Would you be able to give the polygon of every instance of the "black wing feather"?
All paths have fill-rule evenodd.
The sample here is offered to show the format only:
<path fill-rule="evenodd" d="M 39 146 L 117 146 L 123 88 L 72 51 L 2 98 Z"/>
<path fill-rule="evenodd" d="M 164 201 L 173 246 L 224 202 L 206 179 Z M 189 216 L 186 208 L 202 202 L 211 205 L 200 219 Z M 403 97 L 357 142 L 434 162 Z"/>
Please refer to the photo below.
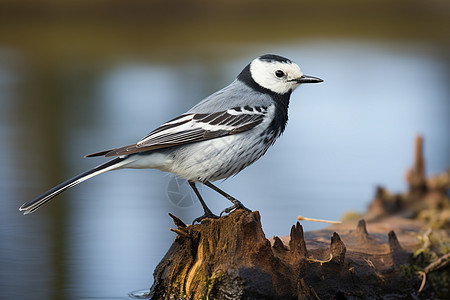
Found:
<path fill-rule="evenodd" d="M 167 122 L 151 132 L 147 135 L 138 143 L 114 149 L 99 152 L 87 155 L 86 157 L 103 156 L 108 157 L 125 155 L 186 144 L 198 142 L 240 133 L 247 131 L 262 123 L 268 111 L 259 112 L 257 109 L 250 111 L 247 107 L 246 111 L 234 109 L 232 115 L 227 111 L 216 112 L 209 114 L 204 113 L 190 114 L 184 114 Z"/>

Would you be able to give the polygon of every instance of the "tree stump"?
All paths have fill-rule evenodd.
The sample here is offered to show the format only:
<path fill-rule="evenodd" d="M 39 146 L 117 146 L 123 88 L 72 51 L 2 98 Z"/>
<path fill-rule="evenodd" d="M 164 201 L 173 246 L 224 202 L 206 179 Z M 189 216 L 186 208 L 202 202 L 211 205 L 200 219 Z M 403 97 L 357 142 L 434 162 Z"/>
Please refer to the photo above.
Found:
<path fill-rule="evenodd" d="M 403 249 L 393 231 L 384 237 L 368 234 L 364 220 L 360 221 L 354 230 L 347 230 L 343 236 L 351 247 L 346 246 L 337 232 L 332 233 L 328 248 L 324 246 L 324 236 L 327 232 L 309 233 L 309 238 L 305 241 L 302 227 L 298 222 L 291 230 L 288 246 L 278 237 L 268 240 L 262 230 L 259 213 L 238 210 L 220 219 L 207 219 L 202 224 L 187 226 L 174 216 L 178 228 L 173 230 L 178 234 L 170 249 L 155 270 L 154 275 L 155 281 L 151 289 L 151 299 L 189 299 L 345 299 L 375 297 L 383 293 L 403 294 L 407 291 L 413 292 L 419 280 L 399 276 L 401 265 L 410 262 L 411 253 Z"/>

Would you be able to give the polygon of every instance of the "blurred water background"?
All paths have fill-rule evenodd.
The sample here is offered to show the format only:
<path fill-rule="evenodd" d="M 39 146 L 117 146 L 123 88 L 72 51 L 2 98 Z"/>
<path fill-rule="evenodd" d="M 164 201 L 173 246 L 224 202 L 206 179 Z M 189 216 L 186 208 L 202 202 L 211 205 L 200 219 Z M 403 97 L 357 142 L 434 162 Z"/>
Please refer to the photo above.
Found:
<path fill-rule="evenodd" d="M 306 74 L 323 78 L 323 84 L 302 86 L 292 95 L 289 123 L 285 134 L 262 159 L 233 178 L 216 184 L 252 208 L 260 211 L 266 236 L 286 235 L 298 215 L 338 220 L 347 211 L 364 212 L 378 184 L 396 192 L 405 191 L 404 173 L 412 163 L 414 136 L 424 134 L 427 174 L 443 171 L 450 166 L 450 6 L 448 1 L 358 1 L 352 0 L 311 2 L 305 1 L 50 1 L 1 0 L 0 8 L 0 299 L 128 299 L 127 293 L 151 286 L 153 270 L 176 236 L 168 229 L 174 226 L 166 213 L 171 212 L 188 223 L 202 213 L 201 206 L 184 193 L 186 186 L 169 175 L 153 170 L 126 170 L 104 174 L 65 193 L 34 214 L 24 217 L 18 210 L 19 206 L 60 182 L 102 162 L 101 158 L 85 159 L 82 155 L 135 142 L 160 124 L 184 112 L 204 97 L 230 83 L 248 62 L 261 54 L 276 53 L 296 61 Z M 202 192 L 212 210 L 217 213 L 229 205 L 228 201 L 203 187 Z M 304 223 L 305 230 L 317 229 L 324 225 Z"/>

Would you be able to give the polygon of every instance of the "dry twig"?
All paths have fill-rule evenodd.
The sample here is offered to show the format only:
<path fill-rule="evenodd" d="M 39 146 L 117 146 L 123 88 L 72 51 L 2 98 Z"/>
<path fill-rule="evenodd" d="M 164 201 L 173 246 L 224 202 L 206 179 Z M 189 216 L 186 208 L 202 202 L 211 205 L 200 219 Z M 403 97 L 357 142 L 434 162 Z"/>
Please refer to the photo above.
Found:
<path fill-rule="evenodd" d="M 340 224 L 343 222 L 339 221 L 334 221 L 319 219 L 303 217 L 304 216 L 298 216 L 297 219 L 298 220 L 310 221 L 319 222 L 334 224 Z"/>
<path fill-rule="evenodd" d="M 330 255 L 329 259 L 325 260 L 324 261 L 312 258 L 307 258 L 308 261 L 312 262 L 316 262 L 320 263 L 321 267 L 324 263 L 326 263 L 330 262 L 333 258 L 333 256 L 331 252 Z"/>

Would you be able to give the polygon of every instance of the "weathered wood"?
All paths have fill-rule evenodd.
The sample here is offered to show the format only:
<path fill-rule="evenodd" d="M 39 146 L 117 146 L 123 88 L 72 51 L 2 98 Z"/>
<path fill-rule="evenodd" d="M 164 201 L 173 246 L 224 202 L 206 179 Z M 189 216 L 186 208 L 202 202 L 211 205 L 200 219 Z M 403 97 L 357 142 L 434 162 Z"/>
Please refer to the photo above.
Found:
<path fill-rule="evenodd" d="M 164 299 L 168 295 L 184 299 L 313 299 L 317 296 L 321 299 L 333 299 L 337 297 L 349 297 L 376 296 L 385 292 L 402 294 L 406 291 L 413 293 L 416 288 L 418 279 L 400 276 L 400 266 L 411 260 L 411 253 L 403 249 L 392 231 L 384 237 L 374 236 L 367 232 L 364 221 L 360 221 L 354 230 L 343 230 L 342 238 L 336 232 L 332 233 L 328 248 L 324 246 L 323 234 L 312 235 L 305 241 L 302 226 L 298 223 L 292 227 L 288 246 L 275 236 L 272 243 L 266 238 L 262 230 L 259 213 L 238 210 L 220 219 L 206 220 L 201 224 L 177 228 L 184 233 L 178 235 L 171 248 L 154 272 L 155 282 L 151 291 L 152 299 Z M 361 245 L 361 239 L 366 242 Z"/>
<path fill-rule="evenodd" d="M 201 299 L 201 298 L 218 299 L 233 297 L 237 299 L 241 297 L 255 297 L 261 299 L 267 299 L 280 295 L 287 295 L 287 291 L 292 290 L 292 280 L 285 280 L 284 275 L 288 273 L 287 265 L 274 255 L 270 241 L 266 239 L 261 227 L 259 212 L 251 212 L 239 210 L 219 219 L 207 219 L 200 224 L 177 228 L 184 233 L 179 234 L 163 260 L 156 269 L 154 274 L 155 282 L 152 288 L 153 299 L 164 299 L 165 295 L 171 294 L 176 298 Z M 290 252 L 282 247 L 275 250 L 283 253 L 284 258 L 298 257 L 299 251 Z"/>

